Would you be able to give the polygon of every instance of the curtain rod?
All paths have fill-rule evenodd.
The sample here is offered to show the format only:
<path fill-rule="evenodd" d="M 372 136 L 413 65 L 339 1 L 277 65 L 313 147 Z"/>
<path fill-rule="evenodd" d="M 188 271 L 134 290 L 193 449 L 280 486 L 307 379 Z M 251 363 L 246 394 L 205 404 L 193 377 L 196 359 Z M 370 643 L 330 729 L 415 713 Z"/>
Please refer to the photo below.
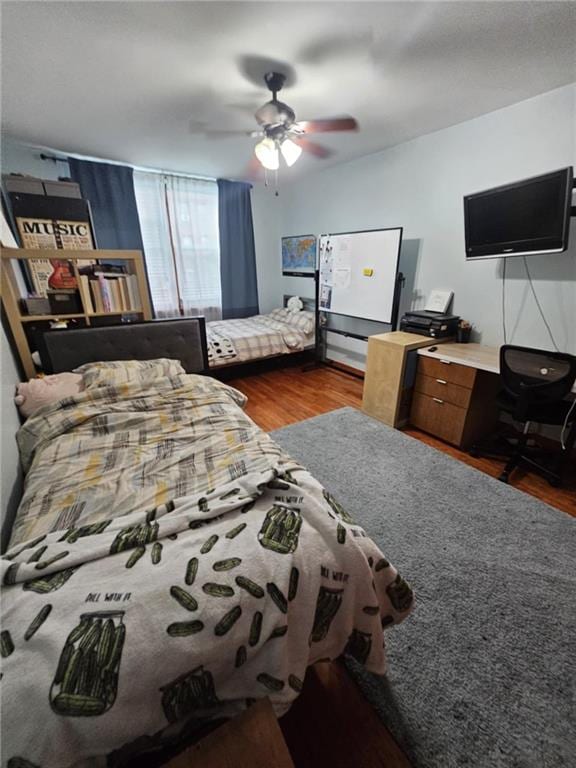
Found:
<path fill-rule="evenodd" d="M 68 162 L 66 158 L 61 158 L 53 155 L 49 155 L 41 152 L 40 157 L 42 160 L 51 161 L 55 163 L 60 162 L 68 163 L 66 162 Z"/>
<path fill-rule="evenodd" d="M 100 158 L 94 158 L 72 153 L 68 156 L 60 156 L 53 154 L 48 154 L 41 151 L 40 158 L 45 161 L 68 163 L 68 158 L 71 157 L 83 160 L 88 160 L 92 162 L 103 162 L 115 165 L 126 165 L 134 170 L 138 171 L 163 175 L 175 176 L 205 181 L 216 181 L 216 177 L 203 176 L 191 174 L 183 172 L 169 171 L 141 166 L 137 166 L 127 163 L 123 163 L 116 161 L 105 160 Z"/>

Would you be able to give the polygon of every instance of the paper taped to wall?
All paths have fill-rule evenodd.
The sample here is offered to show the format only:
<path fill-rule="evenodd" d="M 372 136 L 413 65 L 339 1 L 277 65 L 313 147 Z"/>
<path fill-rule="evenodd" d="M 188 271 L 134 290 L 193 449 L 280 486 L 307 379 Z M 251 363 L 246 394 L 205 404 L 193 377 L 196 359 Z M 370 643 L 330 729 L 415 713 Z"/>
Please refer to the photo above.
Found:
<path fill-rule="evenodd" d="M 346 288 L 350 285 L 351 271 L 349 268 L 336 268 L 334 271 L 333 280 L 333 284 L 335 288 Z"/>

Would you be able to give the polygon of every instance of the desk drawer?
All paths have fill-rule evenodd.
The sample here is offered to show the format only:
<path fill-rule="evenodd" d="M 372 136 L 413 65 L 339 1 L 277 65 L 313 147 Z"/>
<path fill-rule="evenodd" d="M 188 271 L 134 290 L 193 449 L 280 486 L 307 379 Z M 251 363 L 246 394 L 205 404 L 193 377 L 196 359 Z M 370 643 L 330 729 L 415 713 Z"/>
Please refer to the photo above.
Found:
<path fill-rule="evenodd" d="M 413 397 L 410 421 L 414 426 L 455 445 L 461 444 L 467 414 L 466 410 L 439 398 L 431 397 L 416 390 Z"/>
<path fill-rule="evenodd" d="M 419 355 L 418 372 L 435 379 L 441 379 L 454 384 L 471 389 L 474 383 L 476 375 L 476 369 L 468 366 L 435 359 Z"/>
<path fill-rule="evenodd" d="M 467 409 L 471 400 L 472 390 L 441 378 L 433 378 L 418 372 L 415 384 L 415 390 L 431 397 L 435 397 L 462 408 Z"/>

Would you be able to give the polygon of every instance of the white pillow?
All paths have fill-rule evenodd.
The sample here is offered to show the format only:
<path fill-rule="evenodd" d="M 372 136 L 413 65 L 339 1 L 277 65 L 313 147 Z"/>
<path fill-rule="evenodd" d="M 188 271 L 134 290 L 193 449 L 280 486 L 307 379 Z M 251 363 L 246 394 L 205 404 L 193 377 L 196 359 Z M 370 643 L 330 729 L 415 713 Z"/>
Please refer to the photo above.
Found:
<path fill-rule="evenodd" d="M 58 401 L 65 398 L 79 394 L 82 390 L 82 376 L 74 373 L 65 372 L 59 374 L 32 379 L 28 381 L 17 385 L 17 393 L 14 399 L 23 417 L 28 418 L 42 407 Z"/>
<path fill-rule="evenodd" d="M 82 374 L 85 389 L 94 387 L 109 386 L 117 386 L 133 383 L 149 383 L 181 375 L 186 372 L 179 361 L 165 358 L 141 361 L 137 360 L 110 361 L 85 364 L 75 369 L 75 373 Z"/>

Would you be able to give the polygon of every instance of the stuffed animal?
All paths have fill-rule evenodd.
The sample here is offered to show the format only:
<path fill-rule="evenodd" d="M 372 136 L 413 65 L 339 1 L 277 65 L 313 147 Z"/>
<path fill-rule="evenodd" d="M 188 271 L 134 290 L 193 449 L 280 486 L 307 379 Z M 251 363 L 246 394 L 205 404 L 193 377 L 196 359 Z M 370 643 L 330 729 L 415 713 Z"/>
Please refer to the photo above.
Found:
<path fill-rule="evenodd" d="M 291 296 L 287 303 L 287 308 L 290 312 L 295 313 L 300 312 L 303 308 L 303 303 L 301 299 L 297 296 Z"/>

